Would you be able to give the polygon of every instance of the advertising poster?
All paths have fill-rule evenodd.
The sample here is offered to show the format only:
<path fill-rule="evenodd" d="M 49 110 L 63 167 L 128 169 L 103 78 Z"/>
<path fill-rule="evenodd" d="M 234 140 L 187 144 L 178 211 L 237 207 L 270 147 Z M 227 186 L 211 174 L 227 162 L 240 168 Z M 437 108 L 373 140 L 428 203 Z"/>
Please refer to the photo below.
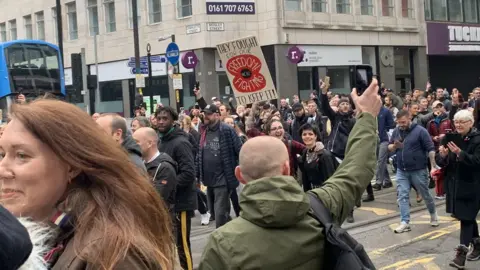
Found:
<path fill-rule="evenodd" d="M 277 93 L 262 51 L 257 39 L 254 35 L 253 36 L 235 40 L 217 45 L 217 50 L 224 66 L 235 96 L 238 105 L 246 105 L 261 101 L 268 101 L 273 99 L 277 99 Z"/>

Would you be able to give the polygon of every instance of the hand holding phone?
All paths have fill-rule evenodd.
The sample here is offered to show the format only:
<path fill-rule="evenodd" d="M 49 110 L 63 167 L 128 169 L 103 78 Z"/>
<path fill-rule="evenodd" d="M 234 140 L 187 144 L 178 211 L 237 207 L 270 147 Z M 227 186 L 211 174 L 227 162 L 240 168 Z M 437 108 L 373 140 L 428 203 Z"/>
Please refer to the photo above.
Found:
<path fill-rule="evenodd" d="M 371 66 L 367 65 L 358 65 L 351 69 L 353 74 L 351 74 L 351 77 L 353 81 L 352 83 L 356 89 L 357 93 L 358 96 L 362 95 L 365 90 L 369 87 L 372 82 L 373 78 L 373 70 Z"/>

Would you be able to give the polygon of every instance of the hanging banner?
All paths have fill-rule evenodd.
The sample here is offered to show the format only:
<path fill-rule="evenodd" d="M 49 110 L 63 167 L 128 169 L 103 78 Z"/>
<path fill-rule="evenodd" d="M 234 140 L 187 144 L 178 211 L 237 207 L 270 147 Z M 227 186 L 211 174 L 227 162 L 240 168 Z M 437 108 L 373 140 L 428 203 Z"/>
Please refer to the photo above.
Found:
<path fill-rule="evenodd" d="M 277 93 L 262 51 L 257 39 L 255 36 L 248 37 L 228 42 L 217 45 L 217 50 L 226 70 L 230 82 L 238 105 L 246 105 L 261 101 L 268 101 L 273 99 L 277 99 Z"/>

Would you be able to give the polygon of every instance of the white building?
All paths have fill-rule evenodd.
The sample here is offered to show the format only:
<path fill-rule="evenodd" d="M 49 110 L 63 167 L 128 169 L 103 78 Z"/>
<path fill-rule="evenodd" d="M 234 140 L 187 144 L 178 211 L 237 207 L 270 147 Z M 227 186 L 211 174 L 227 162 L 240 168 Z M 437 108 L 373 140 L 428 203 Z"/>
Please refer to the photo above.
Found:
<path fill-rule="evenodd" d="M 423 0 L 207 0 L 138 0 L 139 12 L 139 37 L 142 56 L 146 55 L 146 44 L 151 43 L 152 55 L 164 54 L 169 41 L 158 42 L 158 37 L 174 34 L 182 52 L 194 50 L 199 59 L 195 72 L 180 65 L 183 76 L 183 96 L 181 100 L 185 108 L 194 104 L 192 89 L 196 81 L 200 81 L 205 97 L 231 95 L 227 77 L 214 47 L 219 43 L 255 34 L 261 43 L 265 57 L 280 96 L 289 97 L 297 93 L 306 98 L 320 77 L 330 75 L 333 90 L 346 93 L 350 87 L 349 66 L 362 63 L 372 65 L 387 87 L 398 90 L 410 89 L 414 86 L 424 87 L 427 79 L 427 65 L 425 47 L 425 26 Z M 131 7 L 131 0 L 62 0 L 65 66 L 70 68 L 70 53 L 79 53 L 84 47 L 91 74 L 95 74 L 94 37 L 97 33 L 100 89 L 96 96 L 96 110 L 102 112 L 120 112 L 127 116 L 131 114 L 134 89 L 134 78 L 127 60 L 134 55 Z M 0 37 L 2 41 L 16 39 L 43 39 L 56 44 L 56 19 L 55 0 L 3 0 L 0 12 Z M 175 105 L 175 92 L 167 74 L 166 63 L 153 63 L 153 94 L 160 97 L 163 104 Z M 305 51 L 305 60 L 298 64 L 291 63 L 286 55 L 289 48 L 295 45 Z M 71 82 L 71 71 L 66 68 L 66 80 Z M 254 1 L 254 14 L 231 14 L 249 12 Z M 245 5 L 230 5 L 231 2 L 245 2 Z M 222 12 L 227 14 L 206 14 L 213 12 Z M 224 2 L 221 6 L 211 2 Z"/>

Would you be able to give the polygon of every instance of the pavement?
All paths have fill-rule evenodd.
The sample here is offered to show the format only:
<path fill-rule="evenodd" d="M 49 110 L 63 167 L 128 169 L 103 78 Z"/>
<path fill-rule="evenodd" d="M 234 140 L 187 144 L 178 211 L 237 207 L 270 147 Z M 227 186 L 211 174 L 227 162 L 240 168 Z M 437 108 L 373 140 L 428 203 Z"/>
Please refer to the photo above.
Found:
<path fill-rule="evenodd" d="M 395 180 L 392 176 L 394 187 L 375 191 L 375 201 L 361 204 L 363 206 L 354 210 L 355 223 L 345 223 L 341 226 L 348 230 L 359 242 L 363 244 L 378 269 L 382 270 L 397 269 L 427 269 L 431 270 L 444 269 L 449 269 L 448 264 L 453 255 L 453 251 L 459 241 L 459 223 L 446 214 L 444 208 L 445 200 L 435 200 L 441 223 L 439 228 L 430 228 L 429 223 L 429 217 L 424 202 L 417 203 L 415 192 L 411 192 L 411 202 L 412 232 L 396 234 L 392 230 L 400 224 L 396 193 Z M 200 215 L 198 211 L 192 220 L 191 241 L 194 269 L 197 269 L 204 248 L 207 242 L 209 234 L 215 229 L 215 222 L 211 222 L 208 226 L 200 226 Z M 475 263 L 473 268 L 466 269 L 480 269 L 480 263 Z M 435 190 L 430 190 L 433 197 Z M 232 211 L 232 217 L 236 216 Z"/>

